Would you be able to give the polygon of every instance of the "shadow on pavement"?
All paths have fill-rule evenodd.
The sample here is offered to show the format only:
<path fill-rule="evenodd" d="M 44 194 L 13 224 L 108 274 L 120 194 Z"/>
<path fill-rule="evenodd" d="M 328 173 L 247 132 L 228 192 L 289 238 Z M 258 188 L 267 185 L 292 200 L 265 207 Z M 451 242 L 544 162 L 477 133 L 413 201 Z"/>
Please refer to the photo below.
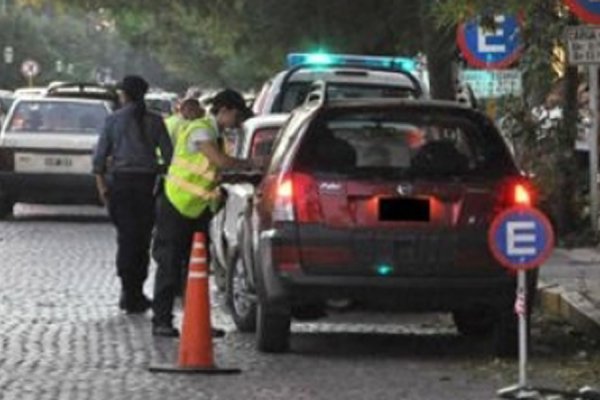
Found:
<path fill-rule="evenodd" d="M 425 334 L 361 333 L 335 332 L 337 333 L 296 333 L 292 334 L 291 346 L 292 352 L 305 356 L 323 356 L 345 358 L 375 358 L 380 359 L 404 357 L 412 357 L 437 359 L 441 357 L 464 358 L 488 358 L 493 355 L 491 341 L 485 338 L 469 338 L 455 334 Z"/>

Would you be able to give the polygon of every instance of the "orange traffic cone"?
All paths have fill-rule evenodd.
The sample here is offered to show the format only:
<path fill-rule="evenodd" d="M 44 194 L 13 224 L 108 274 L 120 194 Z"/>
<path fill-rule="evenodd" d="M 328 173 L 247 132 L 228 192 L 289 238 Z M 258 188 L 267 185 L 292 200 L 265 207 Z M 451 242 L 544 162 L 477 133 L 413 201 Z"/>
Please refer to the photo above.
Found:
<path fill-rule="evenodd" d="M 150 366 L 150 372 L 174 372 L 197 373 L 228 374 L 242 372 L 238 369 L 225 369 L 216 367 L 214 362 L 210 310 L 210 298 L 208 281 L 209 275 L 207 260 L 207 253 L 205 237 L 204 233 L 198 232 L 194 236 L 190 259 L 186 290 L 182 331 L 179 348 L 178 366 Z"/>

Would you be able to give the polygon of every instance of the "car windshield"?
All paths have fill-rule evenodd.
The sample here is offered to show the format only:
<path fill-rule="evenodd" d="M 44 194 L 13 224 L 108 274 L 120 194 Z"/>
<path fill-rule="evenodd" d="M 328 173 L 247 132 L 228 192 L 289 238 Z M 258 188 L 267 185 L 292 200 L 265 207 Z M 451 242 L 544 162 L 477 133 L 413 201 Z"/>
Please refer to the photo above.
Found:
<path fill-rule="evenodd" d="M 327 93 L 328 99 L 339 99 L 390 98 L 410 98 L 414 97 L 414 93 L 409 88 L 401 86 L 366 84 L 356 84 L 329 82 L 327 84 Z M 282 112 L 289 112 L 304 102 L 313 82 L 305 81 L 299 82 L 291 82 L 287 84 L 285 89 L 282 106 Z"/>
<path fill-rule="evenodd" d="M 410 113 L 386 112 L 360 113 L 356 112 L 317 119 L 310 127 L 297 156 L 297 167 L 315 172 L 347 174 L 358 177 L 427 178 L 441 178 L 475 176 L 493 176 L 505 174 L 514 167 L 508 152 L 497 133 L 493 129 L 469 118 L 453 116 L 446 112 L 415 111 Z"/>
<path fill-rule="evenodd" d="M 7 132 L 50 133 L 97 134 L 102 127 L 108 112 L 103 103 L 90 103 L 62 101 L 27 101 L 19 103 L 16 107 L 8 124 Z"/>

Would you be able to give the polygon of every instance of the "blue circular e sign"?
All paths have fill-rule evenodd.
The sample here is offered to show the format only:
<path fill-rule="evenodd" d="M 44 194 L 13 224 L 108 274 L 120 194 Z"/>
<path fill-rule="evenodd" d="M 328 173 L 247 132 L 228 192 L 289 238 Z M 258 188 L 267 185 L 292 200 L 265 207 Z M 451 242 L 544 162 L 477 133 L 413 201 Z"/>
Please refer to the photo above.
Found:
<path fill-rule="evenodd" d="M 596 0 L 565 0 L 565 2 L 572 12 L 585 22 L 593 24 L 600 24 L 600 1 Z"/>
<path fill-rule="evenodd" d="M 499 15 L 495 17 L 495 28 L 491 29 L 480 25 L 476 19 L 459 25 L 457 29 L 457 43 L 464 57 L 470 65 L 477 68 L 492 69 L 498 69 L 507 68 L 519 58 L 522 51 L 522 46 L 520 34 L 520 23 L 518 17 Z"/>
<path fill-rule="evenodd" d="M 491 252 L 499 263 L 505 267 L 514 270 L 525 270 L 539 267 L 549 257 L 554 245 L 554 234 L 550 223 L 545 215 L 535 209 L 527 207 L 513 207 L 499 214 L 494 220 L 488 233 L 488 242 Z"/>

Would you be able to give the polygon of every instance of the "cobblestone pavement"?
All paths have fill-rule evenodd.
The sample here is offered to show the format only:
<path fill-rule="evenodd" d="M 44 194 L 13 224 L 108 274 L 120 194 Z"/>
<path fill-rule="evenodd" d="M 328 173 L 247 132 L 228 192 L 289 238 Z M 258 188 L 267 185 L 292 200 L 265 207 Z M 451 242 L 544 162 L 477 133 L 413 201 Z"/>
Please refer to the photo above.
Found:
<path fill-rule="evenodd" d="M 172 362 L 177 350 L 177 342 L 169 339 L 153 339 L 150 333 L 150 315 L 131 317 L 117 311 L 118 284 L 114 275 L 113 258 L 115 249 L 113 229 L 97 209 L 21 207 L 15 219 L 0 224 L 0 399 L 128 399 L 346 399 L 493 399 L 496 389 L 513 383 L 516 378 L 516 362 L 496 360 L 489 352 L 489 343 L 459 337 L 447 316 L 345 316 L 338 321 L 295 325 L 291 353 L 283 355 L 262 355 L 254 350 L 253 336 L 236 333 L 214 292 L 213 320 L 228 331 L 226 338 L 216 342 L 215 349 L 218 365 L 241 367 L 243 374 L 235 376 L 213 376 L 152 374 L 146 371 L 150 364 Z M 600 382 L 600 346 L 559 322 L 536 318 L 531 374 L 536 383 L 578 386 Z M 149 279 L 146 290 L 149 294 L 152 283 Z"/>

